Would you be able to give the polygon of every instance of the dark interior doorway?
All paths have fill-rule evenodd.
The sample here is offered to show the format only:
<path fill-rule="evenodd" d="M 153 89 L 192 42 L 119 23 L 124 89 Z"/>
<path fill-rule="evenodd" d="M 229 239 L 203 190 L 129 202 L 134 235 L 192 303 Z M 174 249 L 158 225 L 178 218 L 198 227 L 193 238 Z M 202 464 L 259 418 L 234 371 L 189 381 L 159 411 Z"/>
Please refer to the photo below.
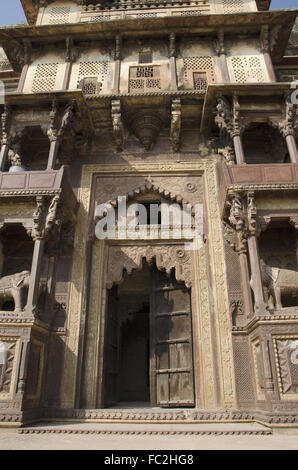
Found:
<path fill-rule="evenodd" d="M 129 275 L 124 275 L 124 281 L 118 286 L 114 286 L 108 293 L 105 334 L 104 372 L 103 381 L 104 407 L 128 408 L 144 406 L 180 407 L 194 406 L 194 387 L 192 341 L 191 300 L 190 289 L 186 288 L 185 284 L 176 281 L 174 269 L 169 275 L 164 271 L 159 271 L 153 262 L 150 266 L 144 261 L 142 269 Z"/>

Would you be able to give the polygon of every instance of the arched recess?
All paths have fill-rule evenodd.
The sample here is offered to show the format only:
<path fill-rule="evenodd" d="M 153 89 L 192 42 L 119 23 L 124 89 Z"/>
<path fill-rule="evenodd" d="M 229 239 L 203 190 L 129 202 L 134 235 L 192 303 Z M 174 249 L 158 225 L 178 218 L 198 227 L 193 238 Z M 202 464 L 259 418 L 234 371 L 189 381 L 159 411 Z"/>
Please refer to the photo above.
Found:
<path fill-rule="evenodd" d="M 136 269 L 121 275 L 121 280 L 115 281 L 108 291 L 105 321 L 105 332 L 103 343 L 102 400 L 101 407 L 115 406 L 120 402 L 150 401 L 151 406 L 172 407 L 191 407 L 195 405 L 192 314 L 191 291 L 182 281 L 178 282 L 175 275 L 175 268 L 165 269 L 157 265 L 155 256 L 147 254 L 148 258 L 143 257 Z M 149 370 L 146 390 L 145 370 Z M 148 342 L 148 348 L 146 353 L 146 342 Z"/>

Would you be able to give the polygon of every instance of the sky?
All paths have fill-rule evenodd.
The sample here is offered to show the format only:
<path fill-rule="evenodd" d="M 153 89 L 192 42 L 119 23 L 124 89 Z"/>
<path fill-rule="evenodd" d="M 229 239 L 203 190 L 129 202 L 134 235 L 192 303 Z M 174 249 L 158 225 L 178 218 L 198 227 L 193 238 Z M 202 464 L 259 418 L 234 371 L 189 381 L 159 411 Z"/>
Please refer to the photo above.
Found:
<path fill-rule="evenodd" d="M 24 14 L 22 9 L 20 0 L 0 0 L 0 26 L 7 25 L 16 24 L 21 22 L 26 21 Z M 298 8 L 298 0 L 272 0 L 271 5 L 271 9 L 294 8 Z"/>

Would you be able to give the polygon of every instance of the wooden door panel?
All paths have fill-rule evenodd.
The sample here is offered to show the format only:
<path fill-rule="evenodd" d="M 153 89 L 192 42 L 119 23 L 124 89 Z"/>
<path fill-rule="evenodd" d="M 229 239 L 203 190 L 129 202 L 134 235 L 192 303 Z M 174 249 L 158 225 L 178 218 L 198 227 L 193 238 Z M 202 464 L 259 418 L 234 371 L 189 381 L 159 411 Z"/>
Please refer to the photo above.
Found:
<path fill-rule="evenodd" d="M 105 373 L 104 392 L 105 406 L 110 406 L 115 404 L 118 402 L 119 388 L 119 336 L 118 313 L 118 301 L 116 295 L 116 291 L 109 291 L 108 295 L 107 310 L 105 344 Z"/>
<path fill-rule="evenodd" d="M 153 405 L 168 406 L 194 406 L 193 360 L 192 345 L 191 306 L 190 292 L 183 283 L 178 284 L 173 275 L 169 279 L 165 273 L 153 273 L 152 279 L 151 302 L 151 393 Z"/>

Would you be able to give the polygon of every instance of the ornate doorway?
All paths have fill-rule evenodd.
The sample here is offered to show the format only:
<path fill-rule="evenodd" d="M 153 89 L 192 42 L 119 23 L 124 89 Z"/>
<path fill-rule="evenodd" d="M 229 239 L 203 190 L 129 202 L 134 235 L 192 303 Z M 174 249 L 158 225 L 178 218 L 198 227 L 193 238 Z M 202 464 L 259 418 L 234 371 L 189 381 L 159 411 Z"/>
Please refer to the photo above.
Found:
<path fill-rule="evenodd" d="M 104 373 L 103 382 L 104 407 L 127 403 L 148 403 L 152 406 L 171 407 L 195 406 L 192 335 L 191 292 L 183 282 L 177 282 L 174 268 L 169 275 L 164 271 L 159 271 L 154 263 L 150 265 L 143 263 L 142 269 L 124 277 L 123 283 L 109 290 L 106 315 L 106 326 L 104 356 Z"/>

